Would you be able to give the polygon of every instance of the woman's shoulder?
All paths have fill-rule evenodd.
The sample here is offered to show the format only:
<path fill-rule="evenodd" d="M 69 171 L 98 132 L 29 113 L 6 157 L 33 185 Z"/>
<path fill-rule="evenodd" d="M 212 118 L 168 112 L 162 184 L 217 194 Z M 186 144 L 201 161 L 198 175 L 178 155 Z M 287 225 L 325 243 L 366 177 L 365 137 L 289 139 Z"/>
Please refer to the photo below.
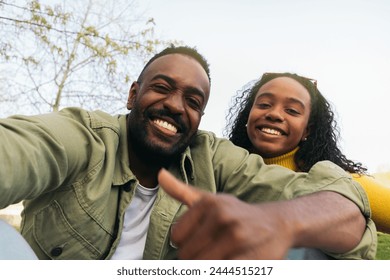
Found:
<path fill-rule="evenodd" d="M 382 188 L 390 193 L 390 186 L 387 186 L 378 180 L 373 176 L 369 175 L 365 175 L 354 173 L 351 174 L 351 175 L 354 180 L 360 183 L 363 187 L 367 186 L 368 187 L 375 187 Z"/>

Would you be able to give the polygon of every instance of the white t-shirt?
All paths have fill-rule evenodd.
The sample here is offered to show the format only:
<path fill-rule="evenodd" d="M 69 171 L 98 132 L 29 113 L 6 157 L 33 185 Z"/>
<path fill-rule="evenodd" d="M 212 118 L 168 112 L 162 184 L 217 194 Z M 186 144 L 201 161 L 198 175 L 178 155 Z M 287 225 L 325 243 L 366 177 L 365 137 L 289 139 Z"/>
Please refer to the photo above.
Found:
<path fill-rule="evenodd" d="M 151 210 L 157 195 L 158 187 L 152 189 L 146 188 L 138 184 L 137 188 L 130 204 L 125 212 L 123 229 L 118 247 L 111 258 L 113 260 L 138 260 L 142 259 L 143 255 L 150 218 Z"/>

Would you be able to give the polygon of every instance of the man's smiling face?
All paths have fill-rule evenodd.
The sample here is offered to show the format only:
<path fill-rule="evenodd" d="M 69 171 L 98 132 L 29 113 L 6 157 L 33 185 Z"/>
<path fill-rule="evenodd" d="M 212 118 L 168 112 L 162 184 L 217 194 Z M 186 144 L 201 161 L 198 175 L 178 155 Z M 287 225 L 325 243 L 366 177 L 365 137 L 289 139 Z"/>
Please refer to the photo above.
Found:
<path fill-rule="evenodd" d="M 197 61 L 189 56 L 178 54 L 170 54 L 161 57 L 152 62 L 144 71 L 138 82 L 134 82 L 130 90 L 128 101 L 128 109 L 131 109 L 128 120 L 129 140 L 135 152 L 140 156 L 153 157 L 155 162 L 159 160 L 163 162 L 182 152 L 189 145 L 199 126 L 201 118 L 209 97 L 210 85 L 207 73 Z"/>

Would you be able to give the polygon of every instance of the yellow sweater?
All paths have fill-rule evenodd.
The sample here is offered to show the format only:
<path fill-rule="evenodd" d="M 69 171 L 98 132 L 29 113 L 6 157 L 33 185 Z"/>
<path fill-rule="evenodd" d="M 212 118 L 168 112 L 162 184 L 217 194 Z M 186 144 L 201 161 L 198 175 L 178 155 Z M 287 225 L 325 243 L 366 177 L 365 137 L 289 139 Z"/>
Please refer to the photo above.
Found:
<path fill-rule="evenodd" d="M 377 181 L 373 178 L 368 176 L 362 176 L 358 174 L 351 174 L 353 179 L 358 182 L 359 182 L 366 192 L 369 200 L 372 212 L 372 218 L 376 225 L 379 231 L 390 233 L 390 188 L 383 185 Z M 278 157 L 272 158 L 264 158 L 265 163 L 270 164 L 275 164 L 280 165 L 295 171 L 299 171 L 297 166 L 294 160 L 294 156 L 298 149 L 297 147 L 296 149 L 288 153 Z"/>

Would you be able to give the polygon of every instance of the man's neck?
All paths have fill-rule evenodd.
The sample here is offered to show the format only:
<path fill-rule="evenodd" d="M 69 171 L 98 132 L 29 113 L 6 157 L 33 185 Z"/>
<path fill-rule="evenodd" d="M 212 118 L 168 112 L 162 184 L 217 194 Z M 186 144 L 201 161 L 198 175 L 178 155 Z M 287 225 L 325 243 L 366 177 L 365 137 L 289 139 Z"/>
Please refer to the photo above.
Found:
<path fill-rule="evenodd" d="M 141 185 L 147 188 L 152 188 L 156 187 L 158 183 L 157 179 L 157 175 L 158 171 L 162 168 L 159 166 L 153 166 L 139 159 L 137 155 L 131 152 L 130 148 L 129 151 L 129 166 L 131 170 L 138 180 Z"/>

